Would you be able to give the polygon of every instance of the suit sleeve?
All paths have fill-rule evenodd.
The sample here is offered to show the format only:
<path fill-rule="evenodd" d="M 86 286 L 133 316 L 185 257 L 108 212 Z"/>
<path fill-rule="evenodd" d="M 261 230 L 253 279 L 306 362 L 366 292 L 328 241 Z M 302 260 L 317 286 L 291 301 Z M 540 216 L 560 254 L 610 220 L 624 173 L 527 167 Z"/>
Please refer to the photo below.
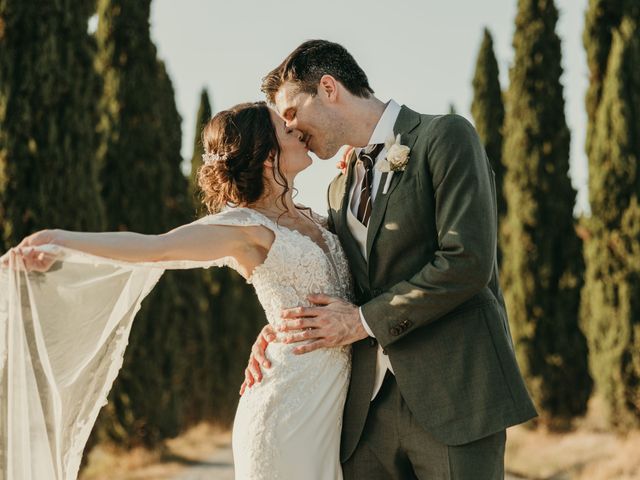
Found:
<path fill-rule="evenodd" d="M 411 333 L 415 329 L 433 322 L 474 296 L 487 285 L 491 277 L 496 252 L 497 228 L 495 198 L 490 171 L 483 147 L 472 125 L 460 116 L 447 115 L 433 120 L 424 134 L 428 135 L 427 160 L 434 186 L 438 248 L 432 261 L 419 270 L 414 276 L 393 286 L 361 307 L 368 324 L 382 346 L 390 345 Z"/>

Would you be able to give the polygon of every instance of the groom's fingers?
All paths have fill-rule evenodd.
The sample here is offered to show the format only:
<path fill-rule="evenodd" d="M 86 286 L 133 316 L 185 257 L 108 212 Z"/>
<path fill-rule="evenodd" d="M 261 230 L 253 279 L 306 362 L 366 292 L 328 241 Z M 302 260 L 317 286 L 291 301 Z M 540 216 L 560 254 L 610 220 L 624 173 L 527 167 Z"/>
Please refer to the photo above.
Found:
<path fill-rule="evenodd" d="M 320 339 L 311 342 L 307 344 L 294 348 L 293 351 L 294 354 L 302 354 L 311 352 L 324 347 L 328 345 L 327 344 L 325 339 Z"/>
<path fill-rule="evenodd" d="M 299 330 L 307 328 L 318 328 L 320 325 L 318 319 L 314 318 L 298 318 L 291 320 L 284 320 L 278 327 L 278 331 L 283 332 L 288 332 L 294 330 Z"/>
<path fill-rule="evenodd" d="M 323 294 L 312 294 L 307 297 L 310 302 L 317 305 L 327 305 L 334 302 L 341 300 L 341 299 Z"/>
<path fill-rule="evenodd" d="M 296 308 L 285 309 L 281 311 L 281 318 L 285 319 L 289 318 L 293 318 L 312 317 L 317 316 L 322 310 L 317 307 L 294 307 Z"/>
<path fill-rule="evenodd" d="M 300 332 L 289 334 L 283 343 L 295 343 L 315 338 L 321 338 L 322 334 L 321 329 L 314 328 L 310 328 Z"/>

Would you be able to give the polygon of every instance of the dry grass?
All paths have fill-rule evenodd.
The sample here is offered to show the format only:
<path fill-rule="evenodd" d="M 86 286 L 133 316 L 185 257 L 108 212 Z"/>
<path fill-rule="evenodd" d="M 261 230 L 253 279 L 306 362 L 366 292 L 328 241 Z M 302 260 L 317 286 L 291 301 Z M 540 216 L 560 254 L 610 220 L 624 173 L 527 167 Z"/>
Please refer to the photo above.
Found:
<path fill-rule="evenodd" d="M 87 466 L 80 475 L 79 480 L 167 480 L 176 476 L 180 471 L 206 460 L 222 445 L 228 445 L 230 441 L 230 432 L 209 424 L 203 423 L 192 428 L 179 437 L 166 441 L 162 447 L 155 451 L 139 448 L 127 452 L 110 445 L 100 445 L 93 449 L 89 455 L 89 460 Z"/>
<path fill-rule="evenodd" d="M 508 434 L 506 458 L 506 467 L 509 472 L 526 479 L 541 480 L 623 480 L 640 479 L 640 432 L 636 431 L 626 435 L 621 435 L 607 431 L 603 419 L 603 410 L 596 398 L 590 405 L 589 414 L 576 424 L 576 428 L 570 432 L 561 434 L 549 432 L 541 428 L 533 430 L 520 426 L 509 429 Z"/>
<path fill-rule="evenodd" d="M 541 428 L 533 430 L 521 425 L 508 430 L 506 457 L 506 470 L 518 478 L 529 480 L 640 480 L 640 430 L 624 436 L 607 431 L 603 413 L 596 399 L 590 406 L 589 414 L 578 422 L 573 431 L 561 434 L 547 431 Z M 168 440 L 160 451 L 137 449 L 128 453 L 109 446 L 98 446 L 89 455 L 89 463 L 79 480 L 168 480 L 174 477 L 182 470 L 210 458 L 217 448 L 230 443 L 230 433 L 220 428 L 201 423 L 176 439 Z"/>

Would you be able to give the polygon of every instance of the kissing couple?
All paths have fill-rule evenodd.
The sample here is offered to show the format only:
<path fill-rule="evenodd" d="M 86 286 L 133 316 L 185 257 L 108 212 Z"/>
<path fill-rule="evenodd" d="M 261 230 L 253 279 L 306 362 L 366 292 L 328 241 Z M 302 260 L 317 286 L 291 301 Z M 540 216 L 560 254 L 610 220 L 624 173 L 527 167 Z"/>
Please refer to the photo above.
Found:
<path fill-rule="evenodd" d="M 4 256 L 5 272 L 15 272 L 5 295 L 18 295 L 20 279 L 39 274 L 38 285 L 30 289 L 31 313 L 23 318 L 44 324 L 77 322 L 102 334 L 92 336 L 95 348 L 48 353 L 47 361 L 67 373 L 50 378 L 51 389 L 71 400 L 58 410 L 71 422 L 47 422 L 48 408 L 41 420 L 28 411 L 24 429 L 33 421 L 64 440 L 55 451 L 69 471 L 76 471 L 89 431 L 77 427 L 81 417 L 91 426 L 118 370 L 129 327 L 140 303 L 165 269 L 230 266 L 252 284 L 269 320 L 253 346 L 233 427 L 235 474 L 238 479 L 328 480 L 347 479 L 444 479 L 487 480 L 504 478 L 505 429 L 537 416 L 517 364 L 498 276 L 496 189 L 493 171 L 474 127 L 459 115 L 423 115 L 390 100 L 386 103 L 376 98 L 364 71 L 343 46 L 320 39 L 302 44 L 262 80 L 267 102 L 245 103 L 215 114 L 203 129 L 204 162 L 197 174 L 209 215 L 159 236 L 122 232 L 93 233 L 46 229 L 32 234 Z M 294 177 L 311 164 L 310 151 L 322 159 L 332 158 L 344 145 L 350 145 L 340 172 L 328 187 L 326 216 L 293 202 Z M 98 278 L 86 295 L 96 303 L 83 314 L 59 296 L 57 286 L 91 276 Z M 119 272 L 128 282 L 109 286 L 111 303 L 104 309 L 104 285 Z M 33 315 L 39 297 L 54 307 Z M 48 327 L 34 333 L 46 344 Z M 89 395 L 77 382 L 96 384 Z"/>

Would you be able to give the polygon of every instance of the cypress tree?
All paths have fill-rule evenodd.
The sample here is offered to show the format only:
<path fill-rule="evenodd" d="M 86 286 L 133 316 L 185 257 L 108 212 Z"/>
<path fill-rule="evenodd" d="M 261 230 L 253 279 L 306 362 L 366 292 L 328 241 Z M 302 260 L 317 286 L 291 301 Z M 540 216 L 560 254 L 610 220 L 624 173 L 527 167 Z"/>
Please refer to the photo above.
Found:
<path fill-rule="evenodd" d="M 208 93 L 205 87 L 203 88 L 200 97 L 200 102 L 196 118 L 194 141 L 194 146 L 191 161 L 190 188 L 197 212 L 204 213 L 203 206 L 198 197 L 197 172 L 202 163 L 202 155 L 204 151 L 202 143 L 202 130 L 212 115 L 212 111 Z"/>
<path fill-rule="evenodd" d="M 506 204 L 502 188 L 505 169 L 502 163 L 502 150 L 503 136 L 502 132 L 505 114 L 499 78 L 499 70 L 493 47 L 493 41 L 490 31 L 485 27 L 481 45 L 476 62 L 475 72 L 472 84 L 474 95 L 471 107 L 471 111 L 477 131 L 486 151 L 495 173 L 498 212 L 500 223 L 506 213 Z"/>
<path fill-rule="evenodd" d="M 600 98 L 591 132 L 589 150 L 590 197 L 592 217 L 586 221 L 588 236 L 585 249 L 586 272 L 582 303 L 582 321 L 589 343 L 591 371 L 598 391 L 607 404 L 609 423 L 622 429 L 637 427 L 640 423 L 640 210 L 638 203 L 640 192 L 640 54 L 640 6 L 630 2 L 626 4 L 620 25 L 611 30 L 611 46 L 605 74 L 600 87 Z"/>
<path fill-rule="evenodd" d="M 611 44 L 613 30 L 619 25 L 621 20 L 624 0 L 590 0 L 585 16 L 585 27 L 583 33 L 583 42 L 585 47 L 590 80 L 586 95 L 586 108 L 588 120 L 587 126 L 586 145 L 587 155 L 590 156 L 592 138 L 594 133 L 596 114 L 602 93 L 602 85 L 606 72 Z"/>
<path fill-rule="evenodd" d="M 165 337 L 168 345 L 167 352 L 170 358 L 169 363 L 173 371 L 171 382 L 174 400 L 177 404 L 177 419 L 180 429 L 207 418 L 211 413 L 213 376 L 210 368 L 213 360 L 212 347 L 207 339 L 211 337 L 212 322 L 210 316 L 212 306 L 209 301 L 206 282 L 203 282 L 202 270 L 176 270 L 165 274 L 176 286 L 176 294 L 172 301 L 170 318 L 165 330 Z M 164 143 L 161 148 L 171 170 L 169 178 L 170 182 L 169 194 L 166 198 L 165 205 L 169 223 L 168 229 L 193 221 L 194 217 L 189 187 L 189 179 L 183 175 L 181 168 L 183 160 L 181 154 L 181 118 L 176 106 L 174 89 L 163 62 L 158 62 L 158 77 L 159 103 Z"/>
<path fill-rule="evenodd" d="M 93 67 L 94 44 L 86 31 L 92 5 L 89 1 L 72 2 L 68 0 L 45 4 L 31 0 L 0 0 L 0 246 L 5 249 L 14 245 L 27 235 L 42 228 L 62 228 L 76 230 L 101 230 L 104 225 L 103 205 L 100 199 L 97 175 L 98 167 L 95 156 L 95 93 L 99 79 Z"/>
<path fill-rule="evenodd" d="M 109 228 L 116 229 L 134 228 L 141 233 L 157 233 L 168 224 L 164 201 L 151 201 L 169 191 L 169 169 L 167 160 L 158 157 L 160 148 L 164 141 L 158 102 L 156 95 L 158 87 L 156 49 L 149 36 L 149 20 L 150 0 L 135 2 L 124 0 L 102 0 L 98 3 L 99 19 L 97 34 L 99 48 L 98 65 L 104 80 L 104 93 L 101 100 L 102 119 L 100 125 L 100 132 L 103 138 L 99 151 L 103 165 L 101 180 Z M 151 189 L 154 193 L 152 199 L 144 194 L 143 188 Z"/>
<path fill-rule="evenodd" d="M 157 60 L 156 50 L 149 36 L 149 17 L 150 1 L 100 0 L 99 5 L 99 24 L 97 34 L 99 49 L 98 64 L 104 79 L 104 92 L 102 98 L 101 143 L 103 193 L 107 209 L 108 227 L 113 230 L 130 230 L 145 233 L 161 233 L 192 220 L 187 181 L 180 169 L 181 120 L 175 105 L 173 88 L 163 64 Z M 109 405 L 102 412 L 98 426 L 99 432 L 126 446 L 141 443 L 152 445 L 165 438 L 176 435 L 191 421 L 197 420 L 202 409 L 198 402 L 207 386 L 199 385 L 197 366 L 207 361 L 201 340 L 209 335 L 203 313 L 207 307 L 200 277 L 195 271 L 183 272 L 167 272 L 145 301 L 134 322 L 122 369 L 111 393 Z"/>
<path fill-rule="evenodd" d="M 558 13 L 552 0 L 519 0 L 514 39 L 515 60 L 510 72 L 510 85 L 507 96 L 503 160 L 507 169 L 505 179 L 505 194 L 508 210 L 504 228 L 502 276 L 519 363 L 541 415 L 540 420 L 551 427 L 566 427 L 573 416 L 584 414 L 592 383 L 588 374 L 586 341 L 578 326 L 579 295 L 583 270 L 580 240 L 577 236 L 572 214 L 576 193 L 569 180 L 569 133 L 564 114 L 564 100 L 560 77 L 562 72 L 560 40 L 555 31 Z"/>

